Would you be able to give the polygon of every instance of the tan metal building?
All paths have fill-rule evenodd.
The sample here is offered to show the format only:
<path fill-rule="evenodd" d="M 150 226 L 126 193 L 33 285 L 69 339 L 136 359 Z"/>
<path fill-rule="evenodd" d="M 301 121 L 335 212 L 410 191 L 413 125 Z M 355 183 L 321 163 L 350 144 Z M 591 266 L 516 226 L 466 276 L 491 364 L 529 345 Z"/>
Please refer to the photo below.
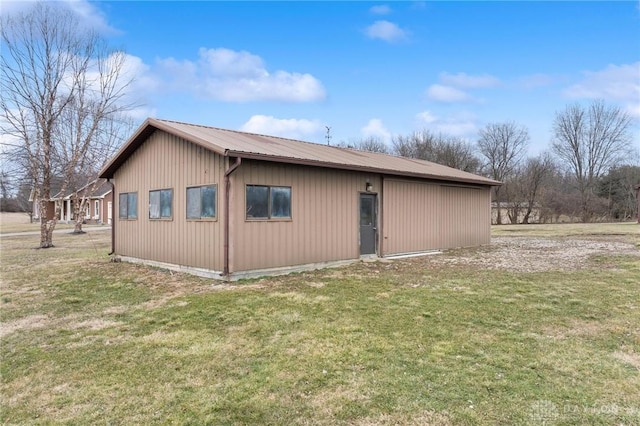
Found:
<path fill-rule="evenodd" d="M 500 183 L 483 177 L 429 162 L 261 135 L 149 118 L 101 171 L 101 176 L 114 184 L 113 252 L 125 261 L 140 262 L 210 277 L 231 279 L 308 269 L 357 260 L 364 256 L 387 256 L 490 243 L 490 187 Z"/>

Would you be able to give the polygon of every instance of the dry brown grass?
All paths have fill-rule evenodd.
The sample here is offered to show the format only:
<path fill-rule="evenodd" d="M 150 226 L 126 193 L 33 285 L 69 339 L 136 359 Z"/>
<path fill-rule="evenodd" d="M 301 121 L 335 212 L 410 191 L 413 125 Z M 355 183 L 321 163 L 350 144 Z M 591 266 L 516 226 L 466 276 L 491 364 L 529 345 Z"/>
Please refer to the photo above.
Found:
<path fill-rule="evenodd" d="M 0 234 L 16 233 L 23 232 L 40 232 L 40 224 L 37 220 L 31 223 L 28 214 L 24 213 L 18 213 L 0 212 Z M 55 228 L 58 230 L 73 229 L 73 224 L 58 223 Z"/>
<path fill-rule="evenodd" d="M 28 224 L 30 223 L 29 219 L 29 215 L 26 213 L 2 212 L 0 212 L 0 227 L 4 225 L 19 224 Z"/>

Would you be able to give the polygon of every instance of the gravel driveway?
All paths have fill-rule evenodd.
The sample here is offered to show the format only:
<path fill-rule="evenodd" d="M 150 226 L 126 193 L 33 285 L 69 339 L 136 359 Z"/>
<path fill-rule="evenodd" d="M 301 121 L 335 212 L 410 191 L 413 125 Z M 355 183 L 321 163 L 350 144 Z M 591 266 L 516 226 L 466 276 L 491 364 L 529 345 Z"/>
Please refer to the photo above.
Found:
<path fill-rule="evenodd" d="M 432 262 L 453 265 L 459 264 L 468 265 L 475 265 L 483 269 L 496 269 L 523 272 L 536 272 L 552 270 L 575 270 L 593 266 L 593 256 L 600 255 L 626 255 L 640 257 L 640 249 L 629 239 L 611 236 L 585 238 L 576 237 L 568 238 L 511 237 L 493 237 L 491 245 L 475 249 L 462 249 L 447 253 L 450 255 L 430 257 Z"/>

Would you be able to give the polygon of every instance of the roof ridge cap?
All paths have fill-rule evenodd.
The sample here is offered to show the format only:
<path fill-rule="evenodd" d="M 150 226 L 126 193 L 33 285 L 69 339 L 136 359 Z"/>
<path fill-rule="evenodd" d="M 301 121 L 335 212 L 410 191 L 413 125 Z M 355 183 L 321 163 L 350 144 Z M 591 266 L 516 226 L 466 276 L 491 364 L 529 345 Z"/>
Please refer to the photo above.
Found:
<path fill-rule="evenodd" d="M 159 119 L 155 119 L 158 121 L 185 125 L 229 132 L 248 135 L 257 136 L 268 138 L 281 139 L 281 140 L 314 145 L 317 146 L 325 146 L 336 149 L 343 150 L 359 152 L 371 152 L 369 151 L 363 151 L 352 148 L 335 146 L 336 145 L 325 145 L 320 143 L 284 137 L 244 131 L 240 130 L 228 129 L 223 128 L 214 126 L 203 125 L 184 122 L 173 120 Z"/>

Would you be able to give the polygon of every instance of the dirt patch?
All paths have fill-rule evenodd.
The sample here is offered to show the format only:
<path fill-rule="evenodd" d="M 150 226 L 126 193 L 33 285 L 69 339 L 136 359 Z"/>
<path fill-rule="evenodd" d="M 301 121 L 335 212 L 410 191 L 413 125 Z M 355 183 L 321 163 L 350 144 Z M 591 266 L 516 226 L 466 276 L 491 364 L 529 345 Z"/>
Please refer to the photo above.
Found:
<path fill-rule="evenodd" d="M 51 329 L 64 329 L 71 330 L 86 329 L 95 331 L 117 326 L 121 324 L 120 322 L 106 320 L 98 318 L 87 319 L 80 322 L 78 313 L 59 318 L 54 318 L 44 315 L 32 315 L 12 321 L 0 323 L 0 339 L 16 332 L 21 332 L 44 328 Z"/>
<path fill-rule="evenodd" d="M 521 272 L 539 272 L 553 270 L 567 271 L 583 269 L 593 266 L 593 257 L 599 255 L 628 255 L 640 257 L 640 252 L 634 244 L 628 241 L 607 239 L 563 239 L 516 237 L 494 237 L 490 246 L 473 249 L 463 249 L 450 251 L 441 256 L 430 256 L 430 261 L 437 264 L 477 266 L 484 269 L 491 269 Z"/>
<path fill-rule="evenodd" d="M 640 354 L 636 353 L 618 351 L 613 353 L 613 357 L 625 363 L 634 367 L 640 371 Z"/>
<path fill-rule="evenodd" d="M 81 328 L 92 330 L 101 330 L 107 328 L 114 327 L 123 324 L 120 322 L 112 321 L 96 318 L 69 325 L 67 328 L 72 329 L 83 329 Z"/>
<path fill-rule="evenodd" d="M 32 315 L 17 320 L 8 322 L 0 323 L 0 338 L 4 338 L 4 337 L 17 331 L 37 329 L 38 328 L 42 328 L 48 325 L 50 320 L 48 316 L 42 315 Z"/>

